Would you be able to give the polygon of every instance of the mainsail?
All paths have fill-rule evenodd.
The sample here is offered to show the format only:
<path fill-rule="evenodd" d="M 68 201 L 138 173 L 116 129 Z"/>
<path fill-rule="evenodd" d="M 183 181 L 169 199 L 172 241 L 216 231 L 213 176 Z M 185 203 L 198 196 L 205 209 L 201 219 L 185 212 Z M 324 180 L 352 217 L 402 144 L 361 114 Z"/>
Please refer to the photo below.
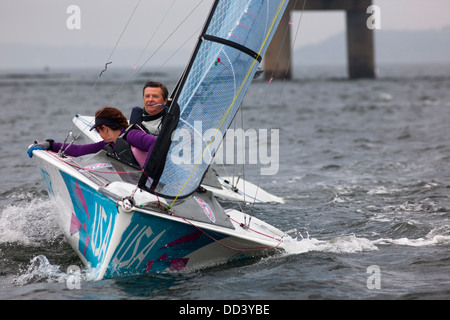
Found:
<path fill-rule="evenodd" d="M 147 173 L 156 183 L 152 185 L 160 196 L 171 198 L 183 198 L 193 193 L 198 187 L 239 107 L 286 8 L 288 0 L 216 0 L 200 37 L 192 58 L 172 95 L 172 109 L 177 108 L 175 117 L 179 122 L 173 134 L 170 148 L 164 152 L 165 162 L 163 166 L 155 162 L 157 158 L 149 162 L 150 168 L 146 168 Z M 152 173 L 151 165 L 160 167 L 159 175 Z M 150 189 L 151 181 L 147 181 L 146 187 Z M 160 151 L 155 147 L 152 154 Z"/>

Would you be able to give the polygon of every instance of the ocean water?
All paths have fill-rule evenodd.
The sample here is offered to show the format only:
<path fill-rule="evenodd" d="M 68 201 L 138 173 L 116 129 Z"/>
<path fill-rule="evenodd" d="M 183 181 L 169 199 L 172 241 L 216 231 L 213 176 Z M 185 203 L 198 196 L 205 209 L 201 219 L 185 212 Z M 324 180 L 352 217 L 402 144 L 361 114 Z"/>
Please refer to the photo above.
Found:
<path fill-rule="evenodd" d="M 234 169 L 267 191 L 285 198 L 286 204 L 245 206 L 245 210 L 286 232 L 290 235 L 283 244 L 284 251 L 269 257 L 219 266 L 191 273 L 150 275 L 116 278 L 94 282 L 88 280 L 88 273 L 61 234 L 54 219 L 55 208 L 49 199 L 37 168 L 26 154 L 27 147 L 35 140 L 50 138 L 62 141 L 72 128 L 71 118 L 77 113 L 92 114 L 103 105 L 114 105 L 128 114 L 133 106 L 141 105 L 142 84 L 149 79 L 164 81 L 172 89 L 181 70 L 168 70 L 161 73 L 143 72 L 122 86 L 130 72 L 110 67 L 95 86 L 99 70 L 57 70 L 37 71 L 9 70 L 0 72 L 0 130 L 2 137 L 0 150 L 0 299 L 158 299 L 163 300 L 236 299 L 287 300 L 308 299 L 450 299 L 450 65 L 432 65 L 379 66 L 377 80 L 347 80 L 344 67 L 304 67 L 295 69 L 295 79 L 290 81 L 255 80 L 242 104 L 242 113 L 236 117 L 237 125 L 246 128 L 280 129 L 279 169 L 276 175 L 261 176 L 259 166 L 251 165 Z M 71 288 L 68 267 L 79 266 L 82 275 L 79 288 Z M 236 207 L 233 203 L 223 202 L 224 206 Z"/>

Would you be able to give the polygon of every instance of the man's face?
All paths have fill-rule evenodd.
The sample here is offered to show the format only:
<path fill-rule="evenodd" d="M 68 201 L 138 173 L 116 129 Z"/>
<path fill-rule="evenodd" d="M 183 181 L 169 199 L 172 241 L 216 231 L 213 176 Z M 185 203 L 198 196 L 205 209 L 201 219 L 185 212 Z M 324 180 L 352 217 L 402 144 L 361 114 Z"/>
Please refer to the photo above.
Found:
<path fill-rule="evenodd" d="M 155 115 L 161 112 L 164 108 L 162 105 L 165 105 L 167 102 L 167 100 L 164 100 L 162 91 L 160 87 L 155 88 L 151 87 L 147 87 L 144 91 L 144 106 L 147 113 L 151 115 Z"/>

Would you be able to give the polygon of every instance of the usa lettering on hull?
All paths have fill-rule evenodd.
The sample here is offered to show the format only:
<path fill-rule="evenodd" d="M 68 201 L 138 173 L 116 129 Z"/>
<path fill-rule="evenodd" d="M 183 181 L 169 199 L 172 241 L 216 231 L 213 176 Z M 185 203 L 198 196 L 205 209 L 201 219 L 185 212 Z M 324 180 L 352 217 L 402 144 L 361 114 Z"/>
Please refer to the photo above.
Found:
<path fill-rule="evenodd" d="M 164 234 L 165 230 L 154 236 L 151 226 L 144 226 L 136 225 L 127 237 L 113 259 L 112 263 L 124 268 L 133 269 L 138 269 L 142 266 L 144 268 L 142 264 L 147 262 L 146 259 L 154 246 Z M 145 244 L 143 248 L 141 244 Z"/>

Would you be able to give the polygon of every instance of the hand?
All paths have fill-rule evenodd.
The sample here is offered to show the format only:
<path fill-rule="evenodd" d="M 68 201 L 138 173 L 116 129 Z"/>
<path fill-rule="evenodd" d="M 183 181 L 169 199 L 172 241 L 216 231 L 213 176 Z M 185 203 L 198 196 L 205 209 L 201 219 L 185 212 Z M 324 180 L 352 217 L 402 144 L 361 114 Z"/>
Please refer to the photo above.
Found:
<path fill-rule="evenodd" d="M 35 143 L 28 148 L 27 152 L 30 158 L 32 158 L 32 152 L 35 150 L 49 150 L 51 147 L 51 141 L 48 140 L 42 143 L 38 143 L 36 140 Z"/>

